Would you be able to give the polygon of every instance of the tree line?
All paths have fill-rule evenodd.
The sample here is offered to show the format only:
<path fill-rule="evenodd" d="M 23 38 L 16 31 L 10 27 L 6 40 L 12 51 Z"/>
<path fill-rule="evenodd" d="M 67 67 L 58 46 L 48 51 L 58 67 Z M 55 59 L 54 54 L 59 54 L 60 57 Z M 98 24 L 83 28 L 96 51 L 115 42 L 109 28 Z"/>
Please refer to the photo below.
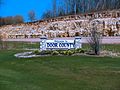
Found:
<path fill-rule="evenodd" d="M 12 16 L 4 17 L 0 17 L 0 24 L 1 26 L 4 25 L 17 24 L 25 22 L 24 21 L 23 17 L 19 15 L 15 15 L 17 16 Z"/>
<path fill-rule="evenodd" d="M 52 9 L 48 10 L 44 12 L 42 17 L 43 19 L 47 18 L 58 17 L 58 16 L 71 15 L 82 13 L 92 12 L 106 10 L 120 9 L 120 0 L 52 0 Z"/>
<path fill-rule="evenodd" d="M 24 20 L 23 16 L 19 15 L 15 15 L 17 16 L 10 16 L 4 17 L 0 17 L 0 26 L 7 25 L 15 24 L 24 23 Z M 28 12 L 28 19 L 32 22 L 36 20 L 35 17 L 35 12 L 32 10 Z"/>
<path fill-rule="evenodd" d="M 120 0 L 52 0 L 52 8 L 48 10 L 45 11 L 42 16 L 42 19 L 50 18 L 59 17 L 57 16 L 73 15 L 83 13 L 92 12 L 105 10 L 120 9 Z M 20 15 L 15 15 L 17 16 L 0 17 L 0 26 L 4 25 L 8 25 L 13 24 L 23 23 L 24 21 L 23 17 Z M 28 12 L 28 17 L 31 22 L 35 21 L 36 20 L 35 16 L 35 12 L 32 10 Z M 0 6 L 2 5 L 2 1 L 4 0 L 0 0 Z"/>

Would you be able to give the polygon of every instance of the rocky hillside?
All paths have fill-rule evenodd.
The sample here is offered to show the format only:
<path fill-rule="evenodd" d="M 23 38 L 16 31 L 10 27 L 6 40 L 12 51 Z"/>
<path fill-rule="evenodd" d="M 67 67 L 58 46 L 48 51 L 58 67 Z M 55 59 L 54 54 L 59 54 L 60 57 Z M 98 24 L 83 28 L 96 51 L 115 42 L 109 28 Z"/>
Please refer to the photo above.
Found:
<path fill-rule="evenodd" d="M 92 27 L 91 23 L 96 22 L 97 24 L 97 30 L 104 36 L 119 36 L 120 34 L 120 10 L 115 10 L 111 11 L 104 11 L 100 12 L 90 13 L 75 15 L 66 16 L 54 18 L 50 19 L 42 20 L 35 22 L 31 23 L 27 23 L 14 25 L 9 25 L 0 27 L 0 33 L 3 38 L 37 38 L 41 36 L 46 36 L 50 38 L 59 37 L 69 37 L 80 36 L 80 35 L 84 36 L 88 36 L 90 35 L 90 31 Z"/>

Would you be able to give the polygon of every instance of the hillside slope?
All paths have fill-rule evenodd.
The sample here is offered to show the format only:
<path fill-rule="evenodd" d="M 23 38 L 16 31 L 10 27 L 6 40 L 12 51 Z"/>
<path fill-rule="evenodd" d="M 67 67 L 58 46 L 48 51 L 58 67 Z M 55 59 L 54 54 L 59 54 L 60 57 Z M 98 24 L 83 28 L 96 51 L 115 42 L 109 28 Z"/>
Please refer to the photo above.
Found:
<path fill-rule="evenodd" d="M 119 36 L 120 34 L 120 10 L 114 10 L 112 11 L 104 11 L 100 12 L 90 13 L 75 15 L 66 16 L 60 17 L 49 19 L 38 21 L 32 23 L 28 23 L 13 25 L 9 25 L 0 27 L 0 32 L 3 38 L 36 38 L 42 36 L 46 36 L 50 38 L 59 37 L 72 37 L 81 35 L 84 36 L 89 36 L 90 34 L 91 26 L 91 22 L 96 22 L 98 23 L 97 27 L 98 31 L 102 33 L 103 36 Z"/>

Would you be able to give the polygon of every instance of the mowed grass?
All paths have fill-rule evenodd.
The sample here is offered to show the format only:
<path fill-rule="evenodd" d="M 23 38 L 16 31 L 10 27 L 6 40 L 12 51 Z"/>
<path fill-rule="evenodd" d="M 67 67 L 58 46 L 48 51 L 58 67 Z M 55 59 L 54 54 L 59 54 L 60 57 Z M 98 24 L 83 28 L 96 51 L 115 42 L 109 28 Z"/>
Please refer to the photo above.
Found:
<path fill-rule="evenodd" d="M 102 51 L 103 50 L 115 52 L 120 52 L 120 44 L 102 44 L 104 45 L 100 45 L 100 50 Z M 86 50 L 90 50 L 90 46 L 88 44 L 84 44 L 83 43 L 82 48 Z"/>
<path fill-rule="evenodd" d="M 7 49 L 12 50 L 16 50 L 17 49 L 21 50 L 22 48 L 22 50 L 29 49 L 39 49 L 40 45 L 40 43 L 38 42 L 33 42 L 35 43 L 31 42 L 4 42 L 4 46 L 7 46 Z M 104 50 L 116 52 L 120 52 L 120 44 L 103 44 L 105 45 L 101 45 L 101 50 Z M 82 44 L 82 48 L 86 50 L 90 50 L 90 46 L 87 44 Z M 0 45 L 1 47 L 1 43 Z"/>
<path fill-rule="evenodd" d="M 38 42 L 3 42 L 3 44 L 6 48 L 7 49 L 12 50 L 21 49 L 19 50 L 24 49 L 39 49 L 40 45 L 40 43 Z M 0 42 L 0 47 L 2 45 Z"/>
<path fill-rule="evenodd" d="M 16 50 L 4 50 L 0 51 L 0 90 L 120 90 L 120 58 L 102 57 L 96 57 L 76 56 L 62 56 L 64 57 L 59 56 L 43 57 L 26 59 L 22 59 L 14 57 L 14 54 L 19 52 L 23 52 L 24 51 Z"/>

